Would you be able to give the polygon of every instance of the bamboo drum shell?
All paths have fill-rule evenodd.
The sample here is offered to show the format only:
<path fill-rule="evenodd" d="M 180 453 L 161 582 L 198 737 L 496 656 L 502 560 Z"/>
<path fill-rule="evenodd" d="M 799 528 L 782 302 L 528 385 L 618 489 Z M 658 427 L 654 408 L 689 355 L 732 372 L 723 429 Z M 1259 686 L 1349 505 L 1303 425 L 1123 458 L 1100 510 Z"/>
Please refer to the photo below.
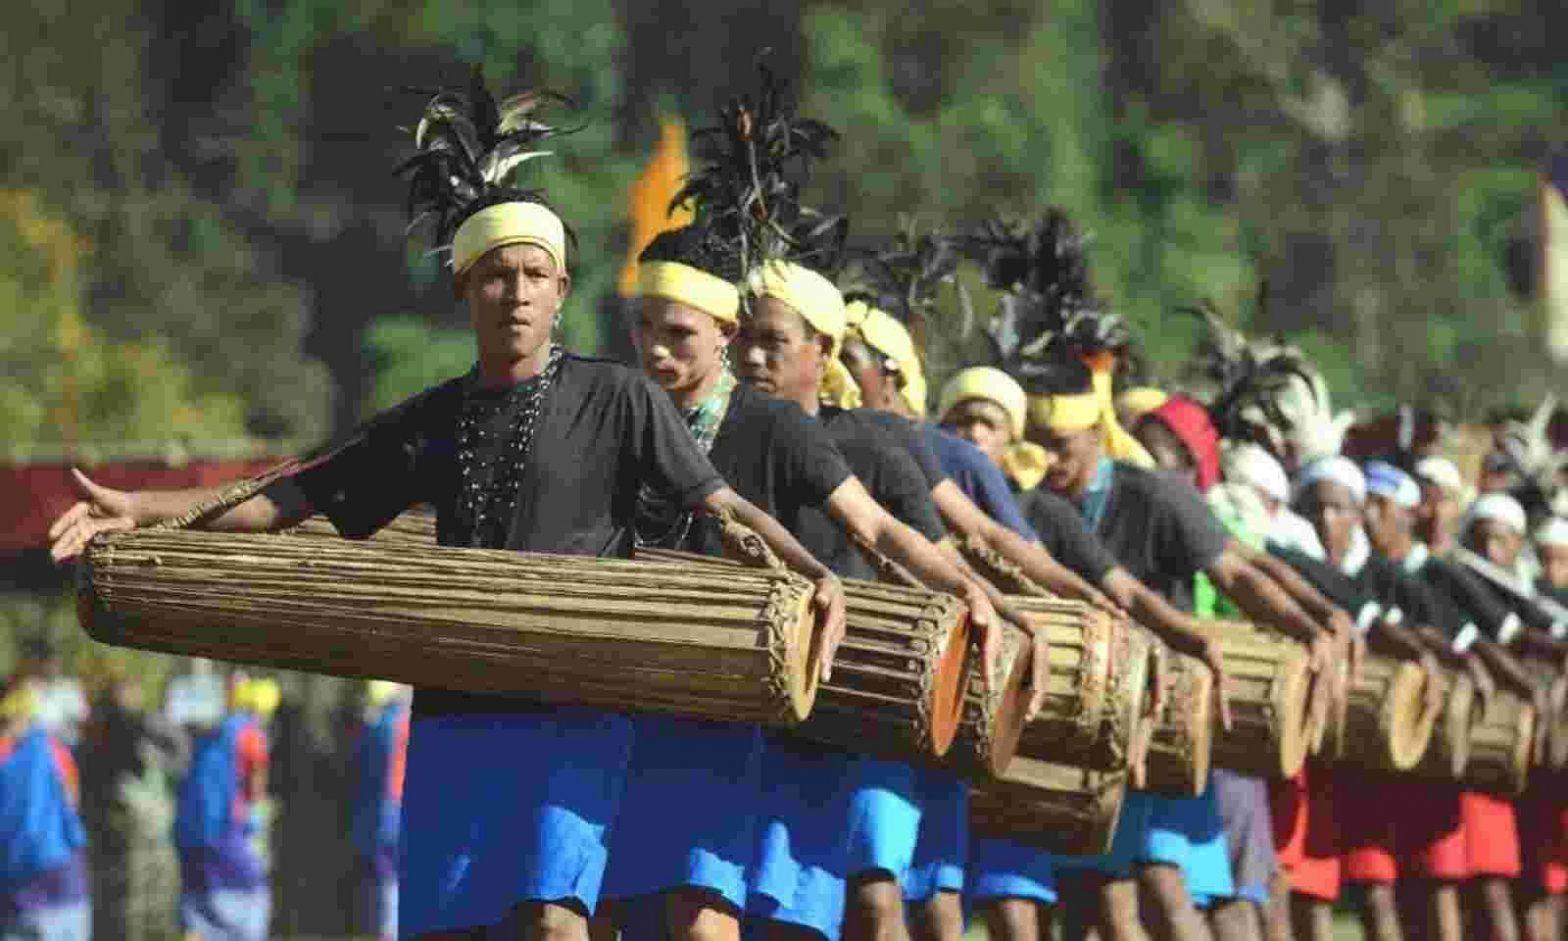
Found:
<path fill-rule="evenodd" d="M 1001 779 L 971 788 L 970 818 L 973 837 L 1010 839 L 1064 855 L 1094 855 L 1109 852 L 1126 790 L 1126 773 L 1105 772 L 1019 757 L 1015 758 Z"/>
<path fill-rule="evenodd" d="M 395 680 L 415 685 L 488 693 L 510 693 L 621 710 L 638 708 L 704 718 L 791 725 L 806 717 L 818 686 L 808 665 L 816 631 L 809 582 L 784 572 L 739 572 L 716 587 L 709 572 L 617 560 L 492 550 L 383 546 L 351 541 L 146 529 L 94 541 L 83 569 L 78 611 L 89 634 L 107 643 L 274 667 Z"/>
<path fill-rule="evenodd" d="M 1471 727 L 1480 717 L 1478 713 L 1480 704 L 1474 682 L 1469 675 L 1461 671 L 1448 671 L 1449 695 L 1435 725 L 1424 755 L 1413 771 L 1423 777 L 1436 780 L 1455 781 L 1461 779 L 1469 759 Z"/>
<path fill-rule="evenodd" d="M 1027 576 L 1018 565 L 1005 557 L 981 540 L 970 538 L 960 542 L 960 549 L 965 558 L 978 573 L 1007 595 L 1049 597 L 1050 593 Z"/>
<path fill-rule="evenodd" d="M 1125 711 L 1115 697 L 1124 691 L 1115 683 L 1114 665 L 1124 643 L 1119 636 L 1126 629 L 1105 613 L 1082 602 L 1029 597 L 1011 598 L 1012 603 L 1046 633 L 1049 661 L 1047 687 L 1041 711 L 1024 728 L 1019 746 L 1020 752 L 1038 760 L 1058 762 L 1100 770 L 1119 770 L 1125 766 L 1129 731 L 1117 721 Z"/>
<path fill-rule="evenodd" d="M 1437 718 L 1437 714 L 1427 714 L 1422 702 L 1427 673 L 1416 664 L 1370 653 L 1362 666 L 1361 675 L 1350 683 L 1346 704 L 1343 728 L 1339 736 L 1342 746 L 1338 761 L 1370 771 L 1407 772 L 1418 764 L 1430 741 Z"/>
<path fill-rule="evenodd" d="M 1217 718 L 1213 714 L 1213 675 L 1206 665 L 1193 657 L 1177 654 L 1170 658 L 1171 667 L 1164 706 L 1152 728 L 1146 765 L 1146 789 L 1167 794 L 1190 796 L 1203 794 L 1212 760 L 1213 726 Z"/>
<path fill-rule="evenodd" d="M 1471 727 L 1469 741 L 1470 755 L 1461 781 L 1468 787 L 1509 796 L 1522 794 L 1528 782 L 1531 752 L 1537 719 L 1534 706 L 1510 690 L 1497 689 L 1479 720 Z"/>
<path fill-rule="evenodd" d="M 1546 723 L 1544 734 L 1545 753 L 1542 757 L 1544 766 L 1552 770 L 1562 770 L 1568 767 L 1568 678 L 1552 665 L 1533 658 L 1521 660 L 1525 670 L 1537 682 L 1548 689 L 1548 701 L 1551 711 L 1550 716 L 1537 716 L 1537 721 Z"/>
<path fill-rule="evenodd" d="M 1018 629 L 1004 622 L 1001 627 L 1001 649 L 996 672 L 998 683 L 988 687 L 981 670 L 973 670 L 969 676 L 957 738 L 948 756 L 948 763 L 973 780 L 982 783 L 1005 772 L 1016 754 L 1024 724 L 1033 652 L 1031 641 Z"/>
<path fill-rule="evenodd" d="M 820 685 L 811 717 L 796 729 L 801 736 L 854 751 L 883 754 L 907 761 L 931 762 L 946 755 L 957 735 L 970 665 L 968 609 L 953 596 L 880 582 L 845 579 L 846 635 L 835 656 L 831 680 Z M 669 564 L 680 563 L 720 571 L 723 577 L 746 568 L 730 560 L 698 556 L 677 550 L 638 549 L 637 558 Z"/>
<path fill-rule="evenodd" d="M 1259 630 L 1248 623 L 1208 621 L 1203 627 L 1218 640 L 1225 669 L 1232 726 L 1231 730 L 1217 729 L 1212 749 L 1212 764 L 1232 771 L 1280 781 L 1296 774 L 1305 762 L 1311 739 L 1311 718 L 1308 699 L 1311 683 L 1309 656 L 1305 646 L 1292 639 Z"/>

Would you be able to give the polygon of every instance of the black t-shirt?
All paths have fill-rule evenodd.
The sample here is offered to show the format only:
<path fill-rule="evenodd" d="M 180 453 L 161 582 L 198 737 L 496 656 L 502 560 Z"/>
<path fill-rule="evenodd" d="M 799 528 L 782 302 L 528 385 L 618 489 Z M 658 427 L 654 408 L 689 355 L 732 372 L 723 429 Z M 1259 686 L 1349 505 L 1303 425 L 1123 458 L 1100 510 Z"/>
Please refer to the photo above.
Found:
<path fill-rule="evenodd" d="M 630 552 L 639 489 L 644 483 L 686 505 L 694 504 L 722 487 L 723 481 L 704 456 L 667 397 L 639 373 L 608 361 L 567 355 L 539 419 L 530 456 L 522 476 L 503 548 L 584 555 L 625 556 Z M 436 509 L 438 543 L 465 546 L 468 533 L 459 532 L 455 517 L 459 476 L 455 423 L 468 377 L 445 382 L 376 417 L 355 443 L 295 479 L 309 500 L 347 538 L 367 537 L 414 503 L 428 503 Z M 452 711 L 503 711 L 518 705 L 504 698 L 425 690 L 416 697 L 415 712 L 421 714 Z"/>
<path fill-rule="evenodd" d="M 1488 637 L 1496 638 L 1509 614 L 1509 608 L 1489 590 L 1488 586 L 1477 576 L 1445 558 L 1435 557 L 1426 560 L 1417 573 L 1417 577 L 1437 595 L 1446 609 L 1441 613 L 1447 622 L 1432 625 L 1443 629 L 1452 639 L 1468 623 L 1473 623 Z"/>
<path fill-rule="evenodd" d="M 1439 627 L 1452 632 L 1457 615 L 1424 581 L 1410 576 L 1386 556 L 1374 551 L 1353 579 L 1369 597 L 1380 602 L 1387 608 L 1396 607 L 1402 611 L 1404 624 Z"/>
<path fill-rule="evenodd" d="M 948 478 L 939 457 L 931 446 L 920 424 L 909 418 L 887 411 L 871 409 L 857 409 L 856 414 L 862 417 L 879 430 L 889 444 L 906 450 L 914 460 L 930 490 Z"/>
<path fill-rule="evenodd" d="M 1037 487 L 1019 496 L 1018 502 L 1026 520 L 1037 535 L 1043 547 L 1058 561 L 1093 585 L 1100 585 L 1107 574 L 1118 565 L 1117 560 L 1100 540 L 1090 531 L 1086 522 L 1070 501 L 1043 487 Z"/>
<path fill-rule="evenodd" d="M 1228 545 L 1230 537 L 1190 485 L 1172 476 L 1115 462 L 1103 516 L 1094 531 L 1108 549 L 1131 574 L 1179 609 L 1191 611 L 1194 575 L 1213 566 Z"/>
<path fill-rule="evenodd" d="M 852 473 L 823 426 L 804 413 L 795 403 L 773 398 L 744 385 L 736 386 L 708 457 L 729 487 L 795 533 L 800 528 L 802 511 L 809 507 L 824 510 L 829 497 Z M 711 555 L 723 555 L 723 544 L 713 520 L 702 518 L 695 521 L 682 548 Z"/>
<path fill-rule="evenodd" d="M 1356 617 L 1367 602 L 1376 600 L 1368 595 L 1364 588 L 1343 572 L 1328 563 L 1295 549 L 1271 544 L 1268 548 L 1269 553 L 1287 563 L 1337 607 L 1345 611 L 1352 617 Z"/>
<path fill-rule="evenodd" d="M 889 444 L 877 425 L 867 420 L 862 412 L 823 406 L 817 419 L 854 474 L 872 495 L 889 513 L 934 542 L 946 535 L 923 475 L 907 451 Z M 800 511 L 798 528 L 793 531 L 802 544 L 819 560 L 841 576 L 875 580 L 876 573 L 837 522 L 830 517 L 825 507 L 807 506 Z"/>

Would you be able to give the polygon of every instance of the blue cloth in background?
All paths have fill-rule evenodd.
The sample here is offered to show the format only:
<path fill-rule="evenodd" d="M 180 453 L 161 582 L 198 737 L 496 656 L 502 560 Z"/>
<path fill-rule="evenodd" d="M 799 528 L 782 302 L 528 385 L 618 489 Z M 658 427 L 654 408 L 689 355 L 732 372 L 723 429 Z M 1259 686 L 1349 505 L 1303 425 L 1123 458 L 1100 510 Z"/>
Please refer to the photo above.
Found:
<path fill-rule="evenodd" d="M 930 423 L 922 423 L 922 428 L 944 471 L 977 506 L 994 520 L 1030 540 L 1037 542 L 1039 538 L 1022 513 L 1005 475 L 985 453 L 969 442 Z"/>

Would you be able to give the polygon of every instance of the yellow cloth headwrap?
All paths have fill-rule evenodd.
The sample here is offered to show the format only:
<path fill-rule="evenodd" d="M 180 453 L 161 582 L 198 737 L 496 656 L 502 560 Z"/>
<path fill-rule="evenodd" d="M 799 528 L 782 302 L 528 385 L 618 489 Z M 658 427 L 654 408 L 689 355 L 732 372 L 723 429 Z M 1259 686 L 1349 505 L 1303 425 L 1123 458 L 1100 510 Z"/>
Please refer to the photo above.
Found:
<path fill-rule="evenodd" d="M 1018 441 L 1009 445 L 1003 454 L 1001 464 L 1003 472 L 1016 483 L 1021 491 L 1033 490 L 1044 477 L 1053 460 L 1050 454 L 1042 447 L 1032 442 Z"/>
<path fill-rule="evenodd" d="M 997 368 L 980 366 L 967 368 L 954 375 L 943 388 L 939 401 L 938 410 L 942 418 L 963 401 L 978 399 L 994 402 L 1006 413 L 1014 440 L 1021 441 L 1024 435 L 1027 409 L 1027 397 L 1022 387 L 1008 374 Z"/>
<path fill-rule="evenodd" d="M 1060 432 L 1076 431 L 1098 426 L 1101 432 L 1101 445 L 1106 457 L 1145 468 L 1154 468 L 1156 463 L 1139 441 L 1121 427 L 1116 416 L 1111 390 L 1111 375 L 1109 371 L 1097 369 L 1091 372 L 1093 391 L 1079 394 L 1036 396 L 1030 398 L 1030 420 L 1036 425 Z"/>
<path fill-rule="evenodd" d="M 29 719 L 35 714 L 37 707 L 37 697 L 34 685 L 31 681 L 22 680 L 15 683 L 11 689 L 0 700 L 0 721 L 17 722 Z"/>
<path fill-rule="evenodd" d="M 902 322 L 886 312 L 857 300 L 846 305 L 846 318 L 851 331 L 870 347 L 897 365 L 898 371 L 903 380 L 900 386 L 900 394 L 913 414 L 924 416 L 926 409 L 927 386 L 917 348 L 912 336 Z"/>
<path fill-rule="evenodd" d="M 1131 418 L 1137 417 L 1159 408 L 1169 399 L 1169 395 L 1162 390 L 1151 386 L 1138 386 L 1126 390 L 1117 396 L 1116 403 L 1119 409 Z"/>
<path fill-rule="evenodd" d="M 467 218 L 458 228 L 453 238 L 452 265 L 455 274 L 460 275 L 482 256 L 493 249 L 514 244 L 533 244 L 547 252 L 562 273 L 566 270 L 566 243 L 564 222 L 551 210 L 541 204 L 515 201 L 490 206 Z"/>
<path fill-rule="evenodd" d="M 640 262 L 637 274 L 636 295 L 640 297 L 660 297 L 696 308 L 725 323 L 737 324 L 740 302 L 739 291 L 732 283 L 694 267 L 677 262 L 661 261 Z"/>
<path fill-rule="evenodd" d="M 772 297 L 790 306 L 818 333 L 829 337 L 832 345 L 825 363 L 819 390 L 822 400 L 842 408 L 857 408 L 861 402 L 858 386 L 839 356 L 847 324 L 845 305 L 839 289 L 827 278 L 798 264 L 776 260 L 767 262 L 747 275 L 747 289 L 753 297 Z"/>

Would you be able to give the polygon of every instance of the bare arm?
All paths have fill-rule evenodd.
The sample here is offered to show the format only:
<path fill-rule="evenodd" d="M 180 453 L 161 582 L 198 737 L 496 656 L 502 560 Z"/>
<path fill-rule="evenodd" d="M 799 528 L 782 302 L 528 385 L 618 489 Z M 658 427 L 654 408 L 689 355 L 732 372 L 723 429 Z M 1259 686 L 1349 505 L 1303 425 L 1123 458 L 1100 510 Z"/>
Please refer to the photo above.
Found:
<path fill-rule="evenodd" d="M 1490 640 L 1477 639 L 1472 648 L 1496 679 L 1513 689 L 1523 697 L 1534 702 L 1536 698 L 1536 690 L 1528 675 L 1514 657 L 1503 647 Z"/>
<path fill-rule="evenodd" d="M 951 480 L 945 480 L 932 489 L 931 494 L 947 526 L 957 535 L 978 539 L 1018 566 L 1028 577 L 1053 593 L 1083 600 L 1101 607 L 1111 607 L 1111 600 L 1077 574 L 1061 564 L 1042 548 L 997 522 L 985 513 Z"/>
<path fill-rule="evenodd" d="M 1223 729 L 1231 726 L 1223 661 L 1218 641 L 1204 632 L 1193 618 L 1177 609 L 1134 577 L 1125 568 L 1117 567 L 1107 573 L 1102 583 L 1111 599 L 1131 613 L 1136 620 L 1158 636 L 1174 650 L 1203 661 L 1214 674 L 1213 688 Z"/>
<path fill-rule="evenodd" d="M 704 509 L 715 515 L 731 514 L 739 522 L 755 532 L 787 566 L 815 582 L 814 605 L 822 622 L 823 642 L 818 647 L 818 673 L 824 681 L 830 678 L 833 658 L 845 632 L 845 602 L 842 587 L 836 575 L 808 551 L 800 542 L 772 517 L 728 487 L 722 487 L 704 499 Z"/>
<path fill-rule="evenodd" d="M 57 562 L 75 558 L 97 534 L 121 531 L 157 524 L 186 514 L 215 498 L 228 486 L 171 491 L 123 491 L 103 487 L 72 468 L 73 483 L 82 499 L 58 518 L 50 528 L 51 555 Z M 297 524 L 314 511 L 298 486 L 286 478 L 273 483 L 248 500 L 197 524 L 197 528 L 228 531 L 258 532 L 282 529 Z"/>
<path fill-rule="evenodd" d="M 1272 626 L 1310 645 L 1320 634 L 1320 627 L 1281 587 L 1234 549 L 1234 542 L 1206 571 L 1217 587 L 1236 603 L 1247 616 L 1258 622 Z"/>

